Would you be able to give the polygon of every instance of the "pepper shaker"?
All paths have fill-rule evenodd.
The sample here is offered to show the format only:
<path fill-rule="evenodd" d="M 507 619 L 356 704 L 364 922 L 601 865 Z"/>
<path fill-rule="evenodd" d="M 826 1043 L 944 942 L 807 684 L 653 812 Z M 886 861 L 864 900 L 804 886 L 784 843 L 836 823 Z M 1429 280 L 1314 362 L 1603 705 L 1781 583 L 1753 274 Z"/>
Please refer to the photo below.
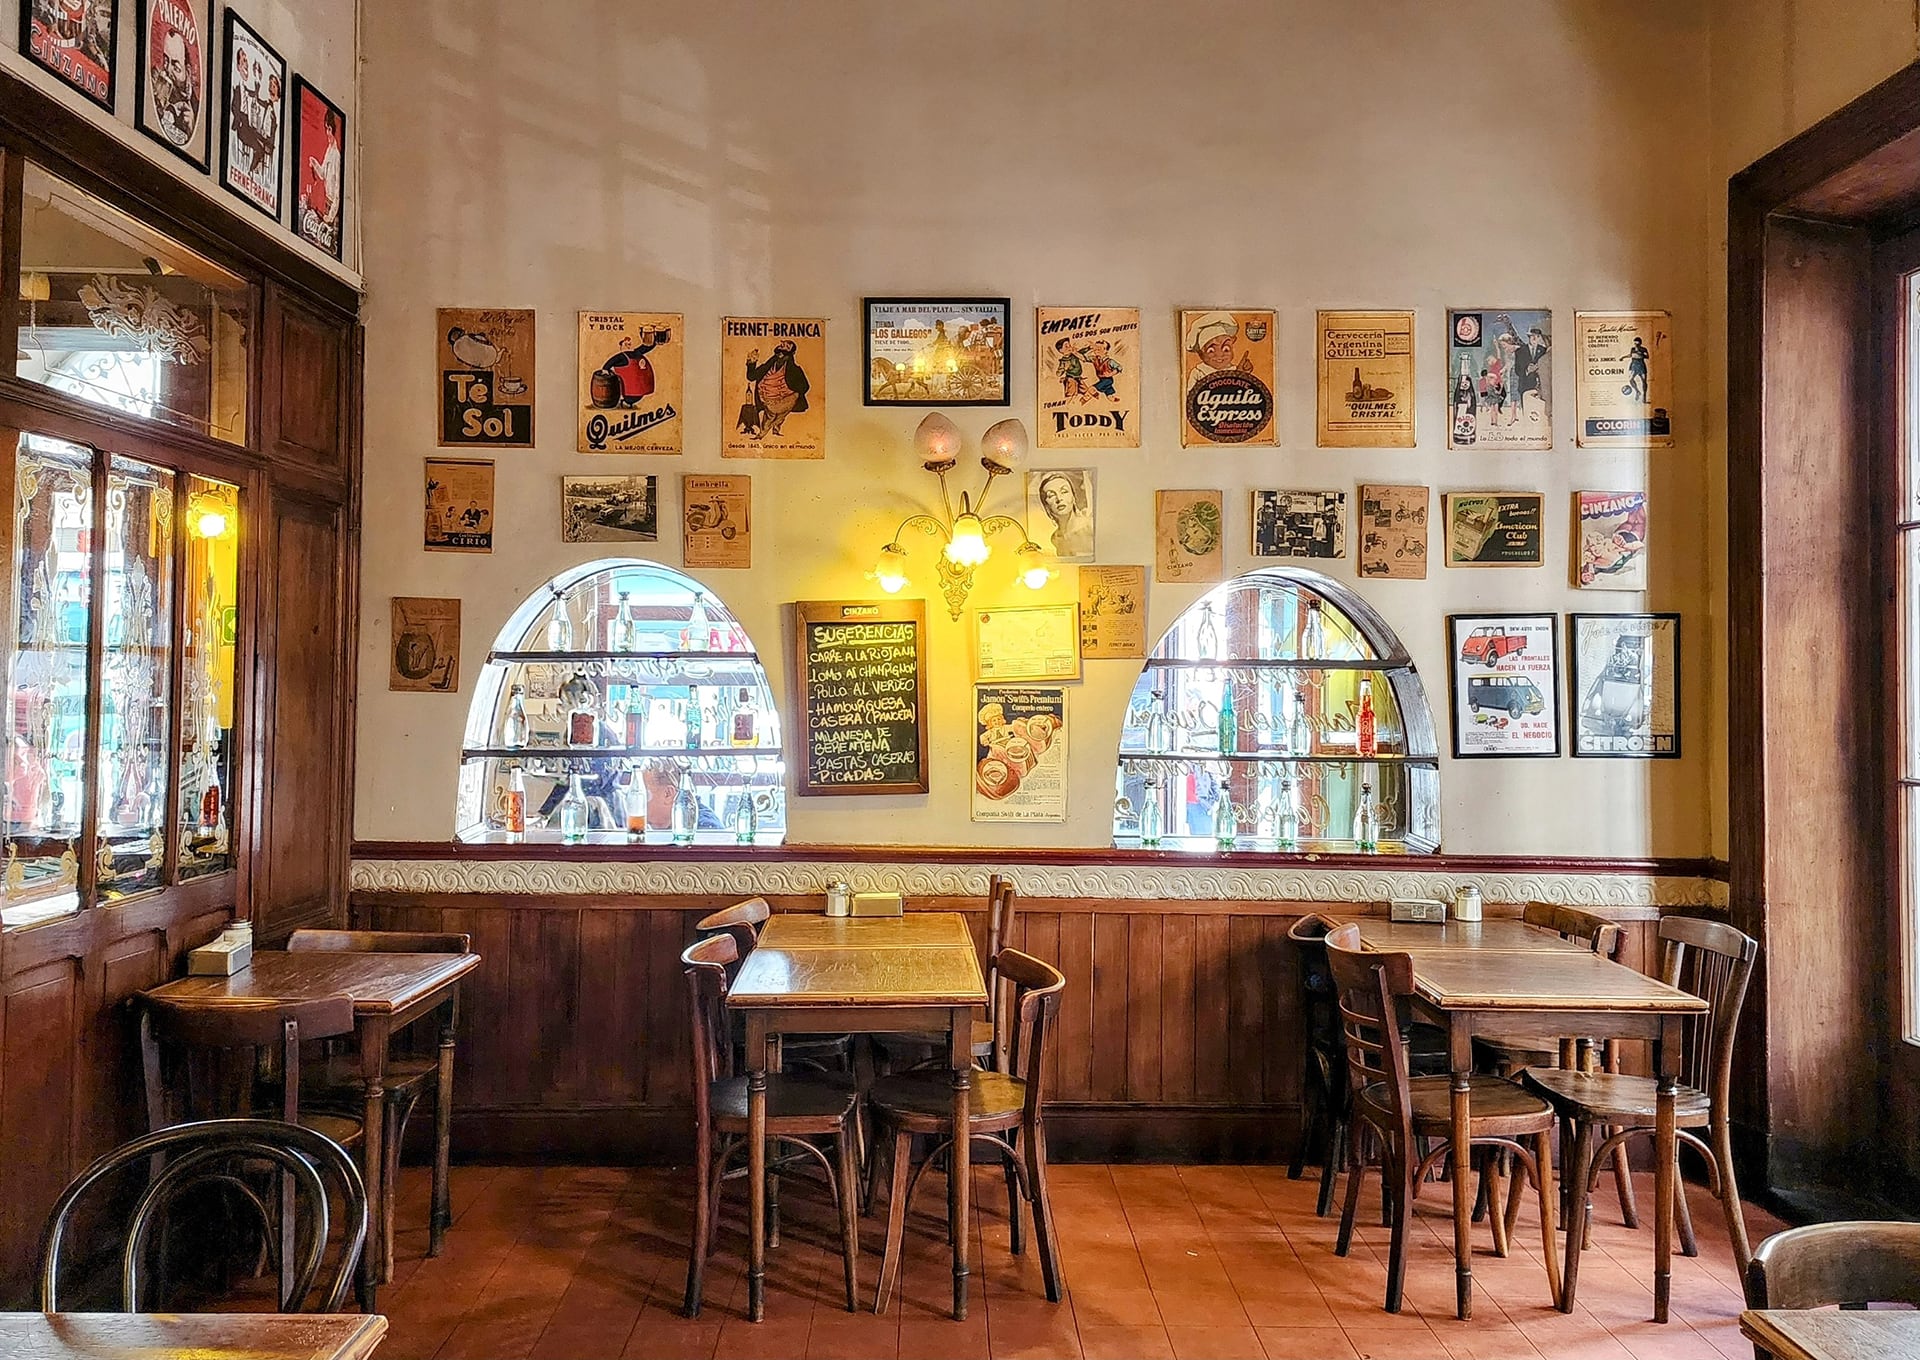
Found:
<path fill-rule="evenodd" d="M 1463 922 L 1478 922 L 1483 919 L 1481 891 L 1475 886 L 1463 885 L 1457 889 L 1454 901 L 1454 919 Z"/>
<path fill-rule="evenodd" d="M 845 917 L 850 914 L 851 900 L 851 892 L 850 885 L 844 881 L 836 881 L 828 885 L 826 899 L 826 915 L 832 917 Z"/>

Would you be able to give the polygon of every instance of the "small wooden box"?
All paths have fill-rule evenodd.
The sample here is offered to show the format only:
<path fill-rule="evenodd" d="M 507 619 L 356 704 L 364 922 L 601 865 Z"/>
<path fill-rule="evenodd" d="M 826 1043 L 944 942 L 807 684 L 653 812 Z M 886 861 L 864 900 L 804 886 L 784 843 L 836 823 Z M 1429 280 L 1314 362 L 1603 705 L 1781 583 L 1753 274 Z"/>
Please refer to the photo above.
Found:
<path fill-rule="evenodd" d="M 1444 923 L 1447 918 L 1447 905 L 1444 901 L 1435 899 L 1391 899 L 1389 905 L 1389 921 L 1400 923 L 1424 923 L 1437 924 Z"/>
<path fill-rule="evenodd" d="M 897 892 L 858 892 L 853 895 L 850 911 L 851 917 L 887 917 L 904 915 L 904 896 Z"/>

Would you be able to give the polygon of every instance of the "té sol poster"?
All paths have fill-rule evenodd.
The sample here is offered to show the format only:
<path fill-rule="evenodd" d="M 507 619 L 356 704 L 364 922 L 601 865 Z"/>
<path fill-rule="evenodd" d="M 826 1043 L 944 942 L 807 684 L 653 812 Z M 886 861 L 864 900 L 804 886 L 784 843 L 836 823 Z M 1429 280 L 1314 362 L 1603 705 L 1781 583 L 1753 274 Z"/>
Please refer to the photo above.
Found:
<path fill-rule="evenodd" d="M 1181 349 L 1181 445 L 1276 445 L 1274 312 L 1267 310 L 1214 310 L 1182 310 L 1179 315 Z"/>
<path fill-rule="evenodd" d="M 728 318 L 722 320 L 722 457 L 730 458 L 820 459 L 825 457 L 826 373 L 824 320 L 800 318 Z"/>
<path fill-rule="evenodd" d="M 1318 312 L 1317 446 L 1337 448 L 1410 448 L 1415 446 L 1414 390 L 1414 313 L 1410 311 L 1322 311 Z"/>
<path fill-rule="evenodd" d="M 1140 316 L 1137 308 L 1037 306 L 1036 310 L 1037 410 L 1037 445 L 1042 448 L 1139 448 L 1138 423 L 1140 403 L 1139 356 Z"/>
<path fill-rule="evenodd" d="M 440 383 L 440 424 L 438 444 L 442 447 L 533 447 L 534 431 L 535 313 L 530 309 L 488 308 L 443 308 L 436 311 L 437 366 Z"/>
<path fill-rule="evenodd" d="M 974 692 L 976 719 L 971 818 L 977 822 L 1061 822 L 1066 818 L 1068 757 L 1065 689 L 1057 686 L 976 685 Z"/>
<path fill-rule="evenodd" d="M 682 317 L 678 314 L 582 311 L 577 316 L 577 447 L 582 453 L 677 454 L 682 450 L 681 409 L 683 403 L 684 347 Z"/>
<path fill-rule="evenodd" d="M 1575 331 L 1577 445 L 1581 447 L 1672 447 L 1672 337 L 1671 314 L 1663 311 L 1576 312 Z"/>

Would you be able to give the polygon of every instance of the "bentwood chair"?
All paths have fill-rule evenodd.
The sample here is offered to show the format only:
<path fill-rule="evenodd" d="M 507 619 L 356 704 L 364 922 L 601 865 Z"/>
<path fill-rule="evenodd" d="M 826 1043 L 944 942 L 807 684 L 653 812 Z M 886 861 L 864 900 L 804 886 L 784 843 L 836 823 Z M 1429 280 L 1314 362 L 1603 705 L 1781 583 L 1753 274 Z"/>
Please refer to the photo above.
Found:
<path fill-rule="evenodd" d="M 984 972 L 989 1000 L 985 1019 L 973 1021 L 973 1055 L 976 1066 L 1000 1072 L 1009 1071 L 1010 1054 L 995 1048 L 996 1022 L 1002 999 L 1002 986 L 995 970 L 995 961 L 1010 935 L 1018 909 L 1016 889 L 1010 880 L 999 873 L 989 876 L 986 947 Z M 944 1034 L 890 1034 L 882 1040 L 889 1051 L 912 1050 L 912 1067 L 942 1065 L 947 1038 Z"/>
<path fill-rule="evenodd" d="M 1920 1307 L 1920 1223 L 1855 1221 L 1823 1223 L 1785 1230 L 1764 1240 L 1754 1252 L 1744 1277 L 1747 1308 L 1799 1310 L 1834 1306 L 1852 1309 L 1878 1303 L 1897 1303 Z M 1771 1360 L 1769 1351 L 1755 1344 L 1755 1360 Z"/>
<path fill-rule="evenodd" d="M 1737 1263 L 1744 1273 L 1752 1256 L 1739 1199 L 1731 1151 L 1729 1115 L 1733 1045 L 1741 1011 L 1758 953 L 1758 943 L 1728 924 L 1672 916 L 1660 922 L 1658 932 L 1663 947 L 1661 979 L 1708 1002 L 1705 1014 L 1686 1018 L 1676 1102 L 1677 1143 L 1693 1147 L 1706 1162 L 1713 1189 L 1722 1202 Z M 1521 1077 L 1527 1088 L 1548 1101 L 1574 1131 L 1574 1149 L 1565 1169 L 1570 1214 L 1590 1214 L 1590 1187 L 1597 1167 L 1629 1138 L 1655 1133 L 1658 1088 L 1654 1078 L 1574 1069 L 1529 1069 Z M 1684 1254 L 1698 1254 L 1684 1190 L 1675 1189 L 1675 1222 Z M 1573 1231 L 1570 1221 L 1566 1247 L 1566 1297 L 1571 1305 L 1584 1233 Z M 1595 1150 L 1596 1130 L 1612 1128 Z M 1704 1141 L 1692 1130 L 1707 1129 L 1710 1141 Z"/>
<path fill-rule="evenodd" d="M 1402 1026 L 1405 1003 L 1414 990 L 1411 955 L 1362 951 L 1358 926 L 1345 925 L 1325 938 L 1345 1047 L 1353 1113 L 1350 1137 L 1350 1173 L 1335 1254 L 1348 1254 L 1363 1171 L 1363 1135 L 1370 1129 L 1382 1151 L 1382 1174 L 1392 1220 L 1385 1309 L 1396 1314 L 1401 1309 L 1412 1202 L 1429 1167 L 1451 1150 L 1451 1077 L 1411 1077 Z M 1470 1140 L 1473 1147 L 1511 1154 L 1537 1189 L 1546 1269 L 1553 1302 L 1559 1305 L 1561 1290 L 1555 1239 L 1551 1106 L 1508 1079 L 1477 1074 L 1470 1077 Z M 1495 1253 L 1504 1257 L 1508 1249 L 1505 1217 L 1490 1213 Z M 1416 1138 L 1436 1139 L 1432 1152 L 1418 1156 Z M 1487 1174 L 1496 1175 L 1494 1158 L 1487 1159 Z"/>
<path fill-rule="evenodd" d="M 696 939 L 705 939 L 724 934 L 734 940 L 739 958 L 743 959 L 756 946 L 759 933 L 771 916 L 771 908 L 764 898 L 755 897 L 709 914 L 695 924 Z M 823 1070 L 851 1070 L 852 1038 L 845 1034 L 781 1035 L 777 1040 L 783 1065 L 798 1065 Z M 730 1029 L 736 1043 L 744 1044 L 744 1025 L 735 1024 Z"/>
<path fill-rule="evenodd" d="M 86 1224 L 99 1224 L 102 1214 L 123 1214 L 127 1227 L 120 1253 L 120 1312 L 138 1312 L 159 1302 L 149 1259 L 159 1245 L 156 1239 L 170 1216 L 185 1209 L 188 1199 L 214 1189 L 257 1213 L 264 1241 L 281 1231 L 299 1246 L 282 1275 L 277 1303 L 278 1312 L 339 1312 L 363 1254 L 368 1228 L 368 1197 L 357 1165 L 335 1141 L 312 1129 L 283 1121 L 260 1119 L 221 1119 L 174 1125 L 145 1135 L 104 1155 L 82 1172 L 55 1204 L 42 1240 L 39 1305 L 47 1313 L 62 1311 L 60 1280 L 74 1220 L 84 1204 Z M 256 1190 L 250 1172 L 263 1165 L 275 1170 L 289 1189 L 276 1212 Z M 329 1197 L 342 1204 L 337 1264 L 325 1281 L 319 1275 L 335 1228 Z M 145 1171 L 145 1187 L 129 1198 L 127 1180 Z"/>

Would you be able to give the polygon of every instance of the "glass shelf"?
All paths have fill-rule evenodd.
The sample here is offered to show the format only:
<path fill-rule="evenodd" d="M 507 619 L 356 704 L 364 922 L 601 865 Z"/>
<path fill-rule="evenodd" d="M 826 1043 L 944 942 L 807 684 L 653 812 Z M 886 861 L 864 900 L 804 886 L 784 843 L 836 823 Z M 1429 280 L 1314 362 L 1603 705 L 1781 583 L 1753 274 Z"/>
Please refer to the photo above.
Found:
<path fill-rule="evenodd" d="M 495 649 L 489 653 L 488 662 L 550 663 L 563 664 L 587 661 L 649 661 L 670 660 L 685 663 L 743 662 L 755 668 L 759 667 L 758 653 L 752 650 L 718 651 L 635 650 L 582 650 L 564 651 Z"/>
<path fill-rule="evenodd" d="M 533 760 L 569 759 L 596 760 L 607 759 L 738 759 L 783 758 L 783 749 L 779 747 L 727 748 L 659 748 L 531 746 L 523 747 L 471 747 L 462 749 L 462 759 Z"/>
<path fill-rule="evenodd" d="M 1149 657 L 1143 669 L 1152 670 L 1186 670 L 1209 671 L 1258 670 L 1266 669 L 1310 672 L 1316 670 L 1375 670 L 1412 664 L 1409 656 L 1361 659 L 1269 658 L 1249 658 L 1226 660 L 1190 659 Z"/>
<path fill-rule="evenodd" d="M 1230 754 L 1203 751 L 1183 752 L 1152 752 L 1132 751 L 1122 748 L 1118 758 L 1122 764 L 1136 761 L 1175 762 L 1198 764 L 1242 762 L 1266 764 L 1327 764 L 1346 765 L 1400 762 L 1438 767 L 1438 756 L 1411 755 L 1401 752 L 1379 752 L 1363 757 L 1354 753 L 1297 755 L 1274 752 L 1238 752 Z"/>
<path fill-rule="evenodd" d="M 1352 838 L 1304 839 L 1287 849 L 1280 849 L 1273 837 L 1238 836 L 1231 847 L 1220 847 L 1213 836 L 1186 835 L 1165 838 L 1155 847 L 1143 847 L 1138 836 L 1115 836 L 1114 845 L 1118 848 L 1156 850 L 1193 856 L 1256 852 L 1303 859 L 1331 855 L 1408 855 L 1422 852 L 1400 841 L 1381 839 L 1376 849 L 1363 852 Z"/>

